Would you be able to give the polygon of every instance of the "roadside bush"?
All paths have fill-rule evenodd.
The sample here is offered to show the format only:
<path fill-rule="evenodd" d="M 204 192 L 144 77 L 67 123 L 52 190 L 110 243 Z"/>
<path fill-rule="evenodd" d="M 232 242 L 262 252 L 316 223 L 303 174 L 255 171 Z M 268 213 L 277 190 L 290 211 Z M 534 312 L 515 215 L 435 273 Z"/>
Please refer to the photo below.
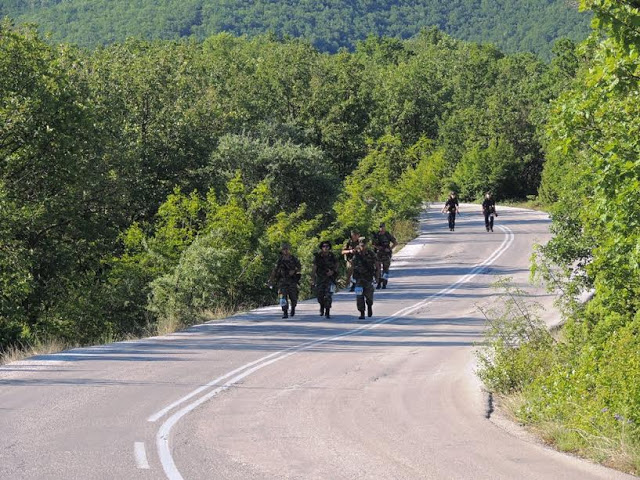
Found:
<path fill-rule="evenodd" d="M 477 373 L 488 389 L 501 394 L 508 394 L 521 391 L 530 384 L 539 376 L 549 371 L 553 363 L 553 350 L 554 340 L 547 328 L 536 313 L 536 307 L 525 303 L 523 299 L 523 292 L 509 286 L 508 278 L 499 282 L 497 286 L 504 289 L 499 307 L 487 311 L 481 310 L 487 321 L 487 329 L 484 335 L 484 343 L 475 351 L 479 364 Z"/>
<path fill-rule="evenodd" d="M 237 293 L 237 266 L 242 260 L 242 254 L 237 250 L 219 247 L 219 237 L 215 234 L 210 234 L 196 240 L 184 253 L 174 271 L 153 281 L 151 285 L 152 294 L 148 306 L 149 310 L 157 314 L 159 318 L 159 330 L 163 331 L 169 324 L 173 329 L 194 324 L 205 311 L 233 304 Z"/>
<path fill-rule="evenodd" d="M 566 330 L 567 341 L 556 354 L 557 364 L 547 375 L 538 377 L 524 392 L 525 402 L 517 414 L 522 420 L 537 425 L 548 423 L 561 424 L 579 434 L 573 440 L 573 449 L 583 449 L 607 442 L 620 444 L 624 439 L 627 448 L 634 452 L 637 472 L 640 466 L 640 387 L 640 315 L 633 322 L 616 330 L 604 341 L 597 334 L 591 341 L 585 332 L 586 324 L 577 325 L 573 319 Z M 573 346 L 579 337 L 582 345 L 577 351 Z"/>

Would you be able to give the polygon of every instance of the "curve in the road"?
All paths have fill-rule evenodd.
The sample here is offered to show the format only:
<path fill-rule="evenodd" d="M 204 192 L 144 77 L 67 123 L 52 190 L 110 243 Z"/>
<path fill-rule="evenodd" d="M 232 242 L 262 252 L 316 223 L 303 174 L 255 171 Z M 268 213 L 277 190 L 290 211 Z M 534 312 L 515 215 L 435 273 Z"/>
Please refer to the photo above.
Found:
<path fill-rule="evenodd" d="M 318 345 L 354 335 L 366 330 L 370 330 L 416 311 L 437 299 L 454 291 L 464 284 L 470 281 L 498 259 L 512 244 L 515 237 L 511 229 L 502 226 L 497 227 L 505 233 L 504 238 L 499 248 L 495 250 L 483 261 L 473 266 L 468 273 L 448 286 L 416 303 L 397 311 L 391 315 L 368 324 L 341 334 L 303 343 L 271 354 L 237 368 L 215 379 L 162 409 L 148 418 L 148 422 L 154 422 L 163 417 L 175 408 L 191 400 L 212 387 L 218 386 L 180 409 L 166 419 L 159 429 L 156 435 L 156 444 L 157 452 L 166 476 L 169 480 L 182 480 L 183 478 L 176 465 L 171 452 L 170 443 L 170 434 L 173 427 L 185 416 L 196 408 L 250 375 L 261 369 L 297 353 Z"/>

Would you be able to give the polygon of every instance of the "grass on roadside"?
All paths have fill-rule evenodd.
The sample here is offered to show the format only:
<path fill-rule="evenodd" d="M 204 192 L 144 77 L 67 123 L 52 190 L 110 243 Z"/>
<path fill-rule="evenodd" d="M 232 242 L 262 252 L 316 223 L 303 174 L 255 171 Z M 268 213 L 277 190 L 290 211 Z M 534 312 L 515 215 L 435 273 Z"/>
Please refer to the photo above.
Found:
<path fill-rule="evenodd" d="M 5 350 L 0 352 L 0 365 L 4 365 L 36 356 L 53 354 L 76 348 L 110 344 L 121 341 L 132 341 L 153 336 L 167 335 L 186 328 L 186 325 L 165 321 L 157 324 L 157 328 L 150 329 L 142 335 L 138 336 L 129 335 L 121 338 L 109 337 L 102 338 L 99 342 L 89 345 L 66 343 L 59 340 L 51 339 L 40 341 L 30 345 L 24 344 L 11 346 Z M 236 313 L 247 310 L 248 308 L 241 307 L 235 310 L 228 308 L 224 308 L 220 307 L 214 311 L 208 311 L 203 314 L 201 318 L 202 323 L 229 317 Z"/>
<path fill-rule="evenodd" d="M 234 309 L 226 306 L 218 306 L 213 310 L 207 310 L 201 315 L 195 323 L 187 325 L 179 319 L 174 317 L 163 317 L 158 320 L 156 332 L 149 336 L 159 335 L 157 336 L 167 335 L 183 329 L 195 324 L 218 320 L 229 317 L 238 313 L 249 310 L 254 307 L 248 307 L 240 306 Z"/>
<path fill-rule="evenodd" d="M 518 415 L 518 411 L 525 401 L 522 393 L 516 393 L 511 395 L 501 396 L 500 404 L 506 416 L 512 420 L 519 423 L 546 444 L 560 451 L 574 455 L 632 475 L 638 475 L 640 471 L 640 443 L 632 437 L 629 431 L 624 429 L 619 432 L 602 432 L 599 436 L 579 429 L 571 428 L 564 424 L 557 422 L 546 422 L 538 424 L 522 424 Z"/>
<path fill-rule="evenodd" d="M 594 418 L 588 423 L 593 427 L 588 431 L 571 424 L 571 419 L 564 422 L 549 417 L 537 416 L 532 417 L 527 413 L 540 401 L 537 397 L 539 390 L 529 388 L 537 378 L 544 378 L 552 372 L 558 362 L 556 347 L 562 340 L 561 332 L 551 333 L 533 312 L 532 307 L 521 293 L 512 287 L 510 279 L 502 279 L 494 285 L 504 289 L 500 306 L 483 312 L 488 320 L 483 342 L 479 343 L 476 353 L 479 367 L 477 373 L 485 385 L 493 394 L 500 411 L 508 418 L 522 425 L 545 443 L 559 450 L 573 454 L 621 471 L 636 475 L 640 474 L 640 442 L 635 425 L 620 416 L 622 421 L 598 428 Z M 582 406 L 576 405 L 578 411 Z"/>
<path fill-rule="evenodd" d="M 3 365 L 26 359 L 27 358 L 39 355 L 46 355 L 56 353 L 79 346 L 67 344 L 54 340 L 50 340 L 31 345 L 16 345 L 8 347 L 8 348 L 0 353 L 0 365 Z"/>
<path fill-rule="evenodd" d="M 395 250 L 398 250 L 408 243 L 410 241 L 414 239 L 418 236 L 418 227 L 419 223 L 415 220 L 398 220 L 394 222 L 394 223 L 392 232 L 398 242 Z"/>
<path fill-rule="evenodd" d="M 500 205 L 512 207 L 529 209 L 538 211 L 542 211 L 547 212 L 550 205 L 545 204 L 539 200 L 537 196 L 531 195 L 525 200 L 509 200 L 498 203 L 498 209 Z"/>

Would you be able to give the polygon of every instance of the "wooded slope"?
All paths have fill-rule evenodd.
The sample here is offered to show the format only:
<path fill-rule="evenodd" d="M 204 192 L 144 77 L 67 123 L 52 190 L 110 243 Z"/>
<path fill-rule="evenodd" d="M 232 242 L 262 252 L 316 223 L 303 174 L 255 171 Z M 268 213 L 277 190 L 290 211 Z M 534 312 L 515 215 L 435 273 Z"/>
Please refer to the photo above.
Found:
<path fill-rule="evenodd" d="M 415 35 L 424 27 L 435 26 L 459 39 L 494 44 L 505 52 L 528 51 L 535 52 L 548 60 L 554 40 L 563 37 L 581 41 L 588 35 L 590 15 L 579 13 L 576 6 L 566 0 L 457 0 L 446 2 L 438 0 L 414 0 L 402 2 L 387 0 L 316 1 L 308 0 L 166 0 L 162 2 L 155 0 L 42 0 L 36 1 L 0 0 L 0 16 L 9 16 L 19 22 L 34 22 L 40 25 L 42 31 L 50 32 L 53 40 L 91 46 L 121 41 L 131 36 L 149 39 L 173 39 L 192 35 L 201 40 L 212 34 L 225 31 L 238 35 L 272 32 L 279 36 L 304 37 L 320 50 L 334 52 L 341 47 L 350 47 L 370 34 L 407 38 Z"/>

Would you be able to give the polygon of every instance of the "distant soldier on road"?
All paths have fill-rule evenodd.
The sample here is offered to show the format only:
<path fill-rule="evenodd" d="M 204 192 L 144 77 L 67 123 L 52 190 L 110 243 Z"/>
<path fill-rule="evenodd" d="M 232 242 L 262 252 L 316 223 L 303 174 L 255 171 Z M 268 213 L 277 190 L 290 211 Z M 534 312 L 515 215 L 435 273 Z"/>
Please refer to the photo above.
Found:
<path fill-rule="evenodd" d="M 295 256 L 291 254 L 291 249 L 288 243 L 281 244 L 281 254 L 270 276 L 270 285 L 276 285 L 278 289 L 279 299 L 283 313 L 282 318 L 288 318 L 288 314 L 289 301 L 291 305 L 291 316 L 294 316 L 298 298 L 299 284 L 301 276 L 301 265 L 299 261 Z"/>
<path fill-rule="evenodd" d="M 496 211 L 496 203 L 491 192 L 487 192 L 483 201 L 482 206 L 483 213 L 485 222 L 486 232 L 493 232 L 494 216 L 497 217 L 498 215 Z"/>
<path fill-rule="evenodd" d="M 364 319 L 365 305 L 365 301 L 367 306 L 367 314 L 370 318 L 373 314 L 372 310 L 374 290 L 373 283 L 376 273 L 376 255 L 372 250 L 368 248 L 367 241 L 364 237 L 361 237 L 353 259 L 353 273 L 355 280 L 355 290 L 357 303 L 357 307 L 360 313 L 359 319 Z"/>
<path fill-rule="evenodd" d="M 455 230 L 455 224 L 456 214 L 459 213 L 459 202 L 456 193 L 452 191 L 449 196 L 442 210 L 442 213 L 448 212 L 448 223 L 450 232 Z"/>
<path fill-rule="evenodd" d="M 392 255 L 392 250 L 397 243 L 396 239 L 390 232 L 386 231 L 386 224 L 382 222 L 379 226 L 379 231 L 374 237 L 374 246 L 376 253 L 377 260 L 376 273 L 376 280 L 377 284 L 376 289 L 386 289 L 389 276 L 389 271 Z"/>
<path fill-rule="evenodd" d="M 331 243 L 328 241 L 323 241 L 320 245 L 320 251 L 315 253 L 314 256 L 312 271 L 312 277 L 314 280 L 312 287 L 315 287 L 318 301 L 320 305 L 320 315 L 330 319 L 330 311 L 332 304 L 332 296 L 335 291 L 335 284 L 338 268 L 338 261 L 331 249 Z"/>

